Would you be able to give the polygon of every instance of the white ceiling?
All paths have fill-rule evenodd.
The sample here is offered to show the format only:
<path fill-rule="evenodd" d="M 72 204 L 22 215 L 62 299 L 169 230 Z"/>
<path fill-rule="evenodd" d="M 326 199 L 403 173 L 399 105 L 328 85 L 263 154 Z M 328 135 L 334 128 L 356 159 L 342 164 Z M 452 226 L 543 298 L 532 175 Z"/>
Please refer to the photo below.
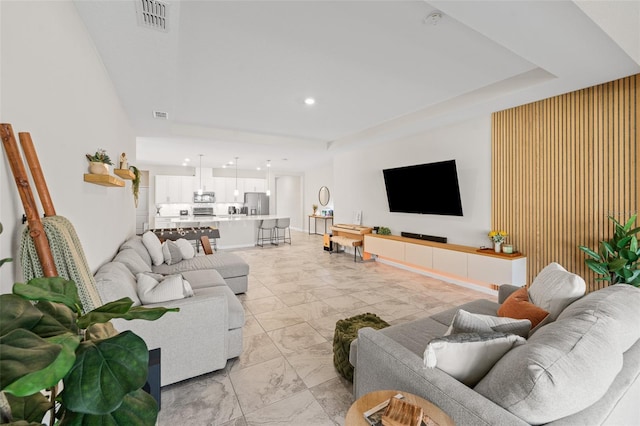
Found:
<path fill-rule="evenodd" d="M 471 115 L 490 112 L 619 78 L 640 72 L 640 1 L 573 2 L 569 1 L 170 1 L 168 33 L 137 26 L 135 1 L 79 1 L 75 2 L 138 135 L 137 163 L 179 165 L 186 156 L 194 160 L 203 153 L 203 167 L 217 167 L 239 156 L 239 168 L 255 168 L 270 159 L 277 170 L 303 171 L 329 159 L 337 150 L 389 140 Z M 424 21 L 434 10 L 443 14 L 436 26 Z M 168 112 L 169 120 L 153 119 L 153 110 Z M 318 101 L 312 108 L 302 102 L 309 95 Z"/>

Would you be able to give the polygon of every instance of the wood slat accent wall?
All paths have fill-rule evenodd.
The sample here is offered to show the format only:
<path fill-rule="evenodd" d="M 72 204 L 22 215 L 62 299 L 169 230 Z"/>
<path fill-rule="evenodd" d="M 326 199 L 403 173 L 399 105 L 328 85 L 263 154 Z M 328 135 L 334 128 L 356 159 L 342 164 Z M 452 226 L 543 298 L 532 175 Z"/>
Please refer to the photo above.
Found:
<path fill-rule="evenodd" d="M 544 266 L 554 261 L 585 278 L 589 292 L 605 286 L 606 282 L 594 281 L 597 276 L 584 265 L 585 254 L 577 248 L 580 244 L 596 248 L 600 240 L 610 238 L 612 230 L 610 215 L 623 222 L 640 209 L 640 74 L 612 82 L 494 113 L 492 120 L 492 229 L 506 230 L 510 235 L 508 241 L 528 257 L 528 280 L 529 284 Z"/>

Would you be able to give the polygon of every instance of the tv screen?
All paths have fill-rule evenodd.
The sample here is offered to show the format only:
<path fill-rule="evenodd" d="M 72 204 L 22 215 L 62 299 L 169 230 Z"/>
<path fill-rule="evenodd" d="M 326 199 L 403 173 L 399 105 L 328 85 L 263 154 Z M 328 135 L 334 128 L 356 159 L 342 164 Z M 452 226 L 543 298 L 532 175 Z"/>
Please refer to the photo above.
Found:
<path fill-rule="evenodd" d="M 463 216 L 456 165 L 455 160 L 444 161 L 383 170 L 387 196 L 390 212 L 396 212 L 443 215 Z"/>

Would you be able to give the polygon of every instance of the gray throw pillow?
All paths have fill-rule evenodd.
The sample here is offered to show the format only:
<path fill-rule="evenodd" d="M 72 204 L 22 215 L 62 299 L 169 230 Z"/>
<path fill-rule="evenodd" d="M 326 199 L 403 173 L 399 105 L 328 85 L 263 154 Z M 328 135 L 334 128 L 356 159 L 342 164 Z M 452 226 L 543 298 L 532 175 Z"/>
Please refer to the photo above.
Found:
<path fill-rule="evenodd" d="M 461 333 L 470 333 L 474 332 L 479 333 L 502 332 L 508 334 L 515 334 L 524 338 L 528 337 L 531 326 L 531 321 L 527 319 L 516 319 L 505 317 L 500 317 L 471 313 L 461 309 L 455 315 L 449 328 L 445 335 Z"/>
<path fill-rule="evenodd" d="M 182 252 L 181 251 L 177 244 L 170 240 L 166 240 L 162 245 L 162 249 L 164 261 L 167 265 L 171 265 L 179 262 L 183 260 Z"/>

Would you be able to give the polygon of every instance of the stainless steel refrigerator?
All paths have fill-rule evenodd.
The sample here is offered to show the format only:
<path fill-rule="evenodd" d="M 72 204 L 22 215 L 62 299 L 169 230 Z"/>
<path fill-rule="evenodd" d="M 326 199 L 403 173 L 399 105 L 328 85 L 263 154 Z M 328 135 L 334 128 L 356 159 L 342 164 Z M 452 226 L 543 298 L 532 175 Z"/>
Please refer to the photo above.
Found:
<path fill-rule="evenodd" d="M 244 206 L 247 207 L 247 215 L 269 215 L 269 198 L 266 193 L 260 192 L 246 192 L 244 195 Z"/>

